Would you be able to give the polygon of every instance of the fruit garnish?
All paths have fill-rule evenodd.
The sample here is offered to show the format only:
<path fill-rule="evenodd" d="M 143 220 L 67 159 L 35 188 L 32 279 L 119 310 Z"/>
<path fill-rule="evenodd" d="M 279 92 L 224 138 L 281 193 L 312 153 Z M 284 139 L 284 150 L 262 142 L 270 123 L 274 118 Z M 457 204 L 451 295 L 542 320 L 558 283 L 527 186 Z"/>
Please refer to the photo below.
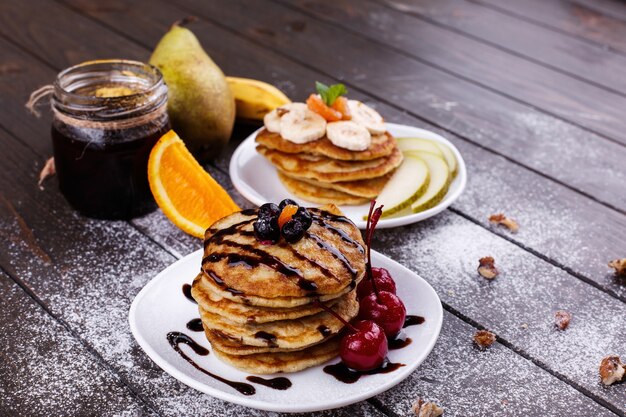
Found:
<path fill-rule="evenodd" d="M 320 97 L 324 104 L 328 106 L 332 106 L 337 98 L 344 95 L 347 95 L 348 92 L 344 84 L 336 84 L 329 86 L 317 81 L 316 82 L 316 89 Z"/>
<path fill-rule="evenodd" d="M 311 94 L 306 101 L 308 108 L 312 111 L 323 117 L 326 121 L 331 122 L 338 121 L 343 118 L 343 114 L 339 111 L 334 109 L 325 103 L 319 95 L 315 94 Z"/>
<path fill-rule="evenodd" d="M 312 218 L 309 212 L 304 207 L 300 207 L 296 202 L 290 199 L 285 199 L 278 205 L 271 203 L 266 203 L 259 208 L 258 218 L 253 225 L 255 236 L 262 244 L 273 244 L 277 243 L 282 235 L 288 243 L 295 243 L 301 239 L 306 231 L 312 225 Z"/>
<path fill-rule="evenodd" d="M 297 205 L 289 204 L 282 209 L 282 210 L 278 219 L 278 224 L 281 229 L 282 229 L 285 223 L 292 219 L 293 215 L 297 212 L 299 208 Z"/>
<path fill-rule="evenodd" d="M 203 238 L 206 229 L 217 220 L 240 210 L 237 205 L 223 188 L 206 172 L 187 149 L 183 142 L 174 131 L 172 129 L 160 138 L 151 151 L 148 163 L 148 176 L 150 188 L 158 205 L 166 216 L 177 226 L 184 231 L 196 237 Z"/>
<path fill-rule="evenodd" d="M 372 267 L 372 278 L 376 286 L 379 291 L 385 291 L 396 294 L 396 285 L 388 270 L 384 268 Z M 363 299 L 374 292 L 372 282 L 368 279 L 364 279 L 359 284 L 357 288 L 357 296 L 359 300 Z"/>
<path fill-rule="evenodd" d="M 403 327 L 406 315 L 406 308 L 398 296 L 390 292 L 378 290 L 378 292 L 371 293 L 360 301 L 359 318 L 365 320 L 372 320 L 383 329 L 387 337 L 391 339 L 397 336 Z"/>
<path fill-rule="evenodd" d="M 280 240 L 280 228 L 278 224 L 278 217 L 280 214 L 280 209 L 276 204 L 270 203 L 266 203 L 259 208 L 258 219 L 253 224 L 253 228 L 256 238 L 263 244 L 274 244 Z"/>
<path fill-rule="evenodd" d="M 316 305 L 332 315 L 343 323 L 349 333 L 343 336 L 340 342 L 340 347 L 339 351 L 342 361 L 350 368 L 360 371 L 368 371 L 380 367 L 384 362 L 388 352 L 388 345 L 384 330 L 374 322 L 370 320 L 360 320 L 353 324 L 348 322 L 331 309 L 319 301 L 315 301 Z"/>
<path fill-rule="evenodd" d="M 332 105 L 331 107 L 336 110 L 339 111 L 342 115 L 342 120 L 350 120 L 351 118 L 351 114 L 350 109 L 348 104 L 348 100 L 345 97 L 339 96 Z"/>
<path fill-rule="evenodd" d="M 366 277 L 363 281 L 369 284 L 360 283 L 357 289 L 357 294 L 360 299 L 359 318 L 365 319 L 373 321 L 383 329 L 387 337 L 392 338 L 396 336 L 402 329 L 406 315 L 406 309 L 400 298 L 395 295 L 395 283 L 386 269 L 388 277 L 387 281 L 392 281 L 384 285 L 393 288 L 393 292 L 383 290 L 377 286 L 379 279 L 375 279 L 373 269 L 371 265 L 371 244 L 375 228 L 381 216 L 383 207 L 382 205 L 375 209 L 376 200 L 372 200 L 370 206 L 366 228 L 365 239 L 367 250 Z M 366 293 L 368 284 L 372 291 L 368 294 Z M 382 271 L 379 269 L 378 275 L 382 276 Z"/>

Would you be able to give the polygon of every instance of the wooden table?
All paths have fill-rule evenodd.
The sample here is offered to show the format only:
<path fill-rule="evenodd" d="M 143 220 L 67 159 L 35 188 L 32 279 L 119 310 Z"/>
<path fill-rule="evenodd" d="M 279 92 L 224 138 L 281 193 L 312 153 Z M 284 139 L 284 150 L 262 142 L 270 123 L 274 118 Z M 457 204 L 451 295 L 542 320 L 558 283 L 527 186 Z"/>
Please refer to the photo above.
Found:
<path fill-rule="evenodd" d="M 389 0 L 161 1 L 31 0 L 0 3 L 0 213 L 0 416 L 102 415 L 230 416 L 271 414 L 226 403 L 190 389 L 163 372 L 142 351 L 131 336 L 126 315 L 134 295 L 160 270 L 202 244 L 179 231 L 159 211 L 129 222 L 107 222 L 80 217 L 62 198 L 53 177 L 41 191 L 36 184 L 39 172 L 51 152 L 49 112 L 37 120 L 23 108 L 30 92 L 52 81 L 59 70 L 88 59 L 112 57 L 146 60 L 157 41 L 173 21 L 193 14 L 200 19 L 190 27 L 226 74 L 262 79 L 277 85 L 294 99 L 304 100 L 315 80 L 345 83 L 352 95 L 375 105 L 387 120 L 431 129 L 447 137 L 459 148 L 468 165 L 469 183 L 464 195 L 450 209 L 423 223 L 379 232 L 374 247 L 426 278 L 440 294 L 446 314 L 439 342 L 424 364 L 402 384 L 369 400 L 319 415 L 362 416 L 411 415 L 410 404 L 417 398 L 434 401 L 446 408 L 445 416 L 626 416 L 626 385 L 601 386 L 597 366 L 606 354 L 626 355 L 626 279 L 614 276 L 606 262 L 626 255 L 626 8 L 618 0 Z M 251 206 L 233 190 L 227 172 L 230 155 L 251 128 L 238 125 L 228 150 L 206 168 L 243 207 Z M 490 283 L 476 274 L 479 257 L 493 256 L 502 274 Z M 498 334 L 497 343 L 485 352 L 472 347 L 472 334 L 484 327 Z M 517 234 L 488 224 L 489 214 L 502 212 L 521 223 Z M 554 329 L 554 312 L 560 308 L 572 312 L 573 320 L 566 332 Z"/>

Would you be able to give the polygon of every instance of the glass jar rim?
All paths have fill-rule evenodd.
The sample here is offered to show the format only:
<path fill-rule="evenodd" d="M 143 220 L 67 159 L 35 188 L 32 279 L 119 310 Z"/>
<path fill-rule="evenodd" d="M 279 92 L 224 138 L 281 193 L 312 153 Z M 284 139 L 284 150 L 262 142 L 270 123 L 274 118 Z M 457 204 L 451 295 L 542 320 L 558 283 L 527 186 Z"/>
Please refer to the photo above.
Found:
<path fill-rule="evenodd" d="M 160 70 L 154 66 L 139 61 L 119 59 L 104 59 L 84 62 L 65 69 L 58 74 L 54 82 L 54 90 L 51 103 L 54 110 L 68 117 L 85 120 L 104 121 L 124 119 L 145 115 L 166 105 L 167 101 L 167 88 Z M 105 81 L 114 82 L 122 86 L 126 83 L 133 86 L 133 93 L 110 96 L 101 96 L 77 93 L 77 89 L 92 87 Z"/>

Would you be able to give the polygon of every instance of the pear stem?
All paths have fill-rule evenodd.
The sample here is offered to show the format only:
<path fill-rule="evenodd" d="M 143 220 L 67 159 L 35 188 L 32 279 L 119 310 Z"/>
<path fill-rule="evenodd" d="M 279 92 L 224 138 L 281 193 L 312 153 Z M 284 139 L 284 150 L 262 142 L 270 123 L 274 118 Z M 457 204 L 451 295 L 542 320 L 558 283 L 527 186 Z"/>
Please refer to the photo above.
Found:
<path fill-rule="evenodd" d="M 357 329 L 351 324 L 327 306 L 318 300 L 315 300 L 314 303 L 316 305 L 332 315 L 343 323 L 346 327 L 350 328 L 353 332 L 358 332 L 358 329 Z"/>
<path fill-rule="evenodd" d="M 198 18 L 195 16 L 188 16 L 184 18 L 176 21 L 170 26 L 170 31 L 173 27 L 178 26 L 183 27 L 191 23 L 198 21 Z"/>

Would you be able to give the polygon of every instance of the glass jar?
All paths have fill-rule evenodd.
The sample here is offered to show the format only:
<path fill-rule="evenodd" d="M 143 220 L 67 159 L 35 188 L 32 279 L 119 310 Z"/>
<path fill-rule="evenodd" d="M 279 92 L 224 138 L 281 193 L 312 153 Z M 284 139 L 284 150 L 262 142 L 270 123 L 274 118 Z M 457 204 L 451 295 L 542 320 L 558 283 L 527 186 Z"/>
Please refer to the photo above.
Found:
<path fill-rule="evenodd" d="M 56 78 L 51 102 L 54 115 L 52 126 L 52 136 L 55 165 L 61 192 L 72 206 L 86 216 L 105 219 L 128 219 L 152 211 L 156 206 L 149 187 L 147 175 L 147 165 L 150 151 L 158 139 L 169 130 L 169 121 L 167 113 L 167 88 L 158 69 L 150 65 L 135 61 L 119 60 L 102 60 L 82 63 L 62 71 Z"/>

